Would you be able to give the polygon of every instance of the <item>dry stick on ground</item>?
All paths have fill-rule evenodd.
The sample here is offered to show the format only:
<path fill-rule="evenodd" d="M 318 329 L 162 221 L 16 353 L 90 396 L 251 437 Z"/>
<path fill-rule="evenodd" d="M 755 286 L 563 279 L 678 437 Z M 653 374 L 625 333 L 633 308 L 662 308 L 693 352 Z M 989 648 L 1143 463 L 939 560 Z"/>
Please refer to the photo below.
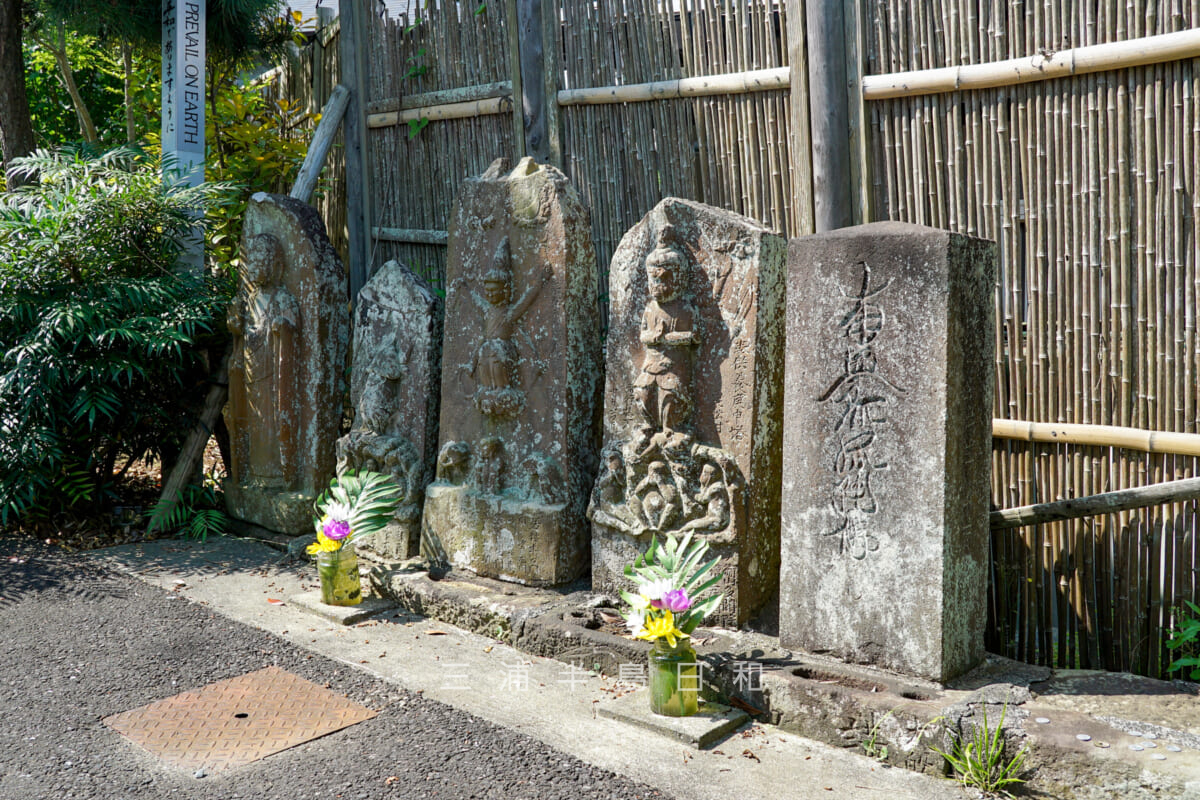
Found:
<path fill-rule="evenodd" d="M 148 527 L 147 533 L 154 533 L 161 525 L 161 520 L 167 519 L 179 500 L 180 493 L 189 482 L 197 464 L 202 460 L 205 447 L 225 403 L 228 392 L 228 374 L 231 351 L 227 349 L 213 378 L 200 416 L 190 432 L 178 458 L 164 486 L 155 514 Z"/>

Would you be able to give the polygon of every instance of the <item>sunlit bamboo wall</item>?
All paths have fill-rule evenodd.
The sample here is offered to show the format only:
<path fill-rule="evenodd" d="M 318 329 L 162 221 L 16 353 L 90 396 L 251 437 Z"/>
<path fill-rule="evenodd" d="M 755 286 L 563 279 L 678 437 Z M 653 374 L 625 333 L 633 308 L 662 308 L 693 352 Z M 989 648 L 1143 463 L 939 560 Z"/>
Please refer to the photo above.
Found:
<path fill-rule="evenodd" d="M 504 2 L 486 3 L 481 13 L 474 13 L 481 4 L 433 0 L 422 9 L 420 25 L 406 16 L 396 18 L 368 15 L 369 81 L 367 92 L 368 110 L 390 110 L 406 95 L 481 85 L 509 80 L 511 76 L 508 26 Z M 465 178 L 482 174 L 496 157 L 514 158 L 512 114 L 504 113 L 471 118 L 432 122 L 412 137 L 406 124 L 369 130 L 369 143 L 373 225 L 380 227 L 446 231 L 456 190 Z M 372 262 L 375 267 L 396 258 L 440 286 L 444 274 L 446 247 L 439 245 L 389 242 L 376 240 Z"/>
<path fill-rule="evenodd" d="M 1197 433 L 1197 247 L 1200 163 L 1200 61 L 1185 61 L 1012 87 L 869 103 L 875 217 L 905 220 L 996 239 L 999 255 L 995 417 L 1127 426 Z M 1160 674 L 1170 656 L 1162 635 L 1181 599 L 1197 600 L 1195 502 L 995 533 L 988 649 L 1030 662 Z M 870 5 L 864 31 L 869 74 L 992 61 L 1200 26 L 1200 3 L 1032 2 L 884 0 Z M 1197 475 L 1195 459 L 1108 448 L 1041 445 L 995 440 L 992 503 L 1006 508 Z"/>
<path fill-rule="evenodd" d="M 310 43 L 299 51 L 298 56 L 284 59 L 280 66 L 265 77 L 265 93 L 270 99 L 285 100 L 297 108 L 307 110 L 314 116 L 307 126 L 310 135 L 316 128 L 316 118 L 339 80 L 338 26 L 335 22 L 322 38 L 324 45 L 320 47 Z M 346 255 L 346 211 L 345 162 L 340 131 L 329 153 L 313 204 L 319 211 L 326 225 L 331 242 L 344 259 Z"/>
<path fill-rule="evenodd" d="M 562 108 L 564 169 L 590 205 L 598 261 L 604 274 L 620 237 L 663 198 L 674 195 L 733 210 L 793 235 L 801 230 L 791 188 L 791 166 L 788 146 L 790 102 L 788 89 L 735 95 L 661 100 L 620 104 L 567 106 Z M 624 85 L 786 66 L 788 61 L 783 0 L 563 0 L 562 50 L 566 89 Z"/>

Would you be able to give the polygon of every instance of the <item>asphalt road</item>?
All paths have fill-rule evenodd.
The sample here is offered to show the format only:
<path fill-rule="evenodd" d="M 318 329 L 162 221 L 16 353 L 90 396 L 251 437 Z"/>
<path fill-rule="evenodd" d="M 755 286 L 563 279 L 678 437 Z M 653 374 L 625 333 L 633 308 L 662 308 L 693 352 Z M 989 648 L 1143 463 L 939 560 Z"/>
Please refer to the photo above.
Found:
<path fill-rule="evenodd" d="M 24 539 L 0 537 L 0 800 L 168 798 L 286 800 L 405 798 L 483 798 L 565 800 L 580 798 L 662 798 L 662 793 L 576 759 L 535 740 L 299 648 L 270 633 L 234 622 L 182 597 L 113 572 L 93 560 Z M 102 724 L 103 717 L 274 664 L 336 691 L 378 712 L 375 718 L 242 767 L 204 775 L 168 767 Z"/>

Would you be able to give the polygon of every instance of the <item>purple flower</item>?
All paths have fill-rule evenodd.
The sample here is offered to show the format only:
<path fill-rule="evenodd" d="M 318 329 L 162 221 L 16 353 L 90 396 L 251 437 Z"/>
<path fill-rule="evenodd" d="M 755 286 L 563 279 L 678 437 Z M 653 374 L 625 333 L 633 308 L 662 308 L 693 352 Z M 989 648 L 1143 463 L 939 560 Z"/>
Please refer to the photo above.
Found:
<path fill-rule="evenodd" d="M 674 613 L 678 613 L 688 610 L 692 604 L 692 600 L 687 595 L 685 591 L 681 589 L 675 589 L 665 593 L 661 599 L 661 607 L 669 610 Z"/>
<path fill-rule="evenodd" d="M 344 539 L 350 534 L 350 524 L 346 521 L 334 519 L 329 519 L 324 523 L 323 532 L 326 537 L 337 542 Z"/>

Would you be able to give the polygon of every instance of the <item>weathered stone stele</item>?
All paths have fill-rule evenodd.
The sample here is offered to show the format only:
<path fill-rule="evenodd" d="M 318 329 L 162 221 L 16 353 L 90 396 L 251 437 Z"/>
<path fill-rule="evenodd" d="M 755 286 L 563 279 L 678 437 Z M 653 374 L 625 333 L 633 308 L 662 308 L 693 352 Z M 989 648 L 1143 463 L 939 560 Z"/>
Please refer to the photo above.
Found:
<path fill-rule="evenodd" d="M 228 402 L 225 415 L 231 438 L 232 468 L 224 488 L 229 514 L 273 530 L 296 535 L 313 533 L 312 504 L 334 474 L 336 439 L 342 413 L 342 392 L 349 326 L 346 276 L 314 208 L 286 196 L 257 193 L 249 201 L 243 228 L 241 286 L 228 312 L 228 325 L 233 336 Z"/>
<path fill-rule="evenodd" d="M 789 255 L 784 451 L 780 634 L 783 644 L 943 682 L 972 668 L 983 655 L 988 556 L 993 360 L 994 246 L 989 242 L 904 223 L 884 222 L 792 240 Z"/>
<path fill-rule="evenodd" d="M 394 260 L 383 265 L 360 291 L 354 320 L 351 398 L 355 418 L 349 433 L 337 441 L 337 472 L 368 470 L 392 476 L 403 499 L 392 521 L 379 532 L 362 541 L 362 545 L 389 559 L 405 559 L 419 555 L 421 513 L 427 484 L 433 479 L 436 460 L 442 329 L 442 305 L 425 280 Z"/>
<path fill-rule="evenodd" d="M 627 585 L 622 569 L 649 546 L 652 535 L 692 533 L 712 545 L 711 555 L 720 556 L 726 599 L 708 624 L 739 625 L 770 598 L 777 585 L 784 301 L 786 242 L 763 226 L 737 214 L 689 201 L 667 198 L 626 234 L 613 257 L 610 273 L 610 329 L 608 337 L 602 463 L 589 508 L 592 530 L 592 577 L 594 590 L 610 592 Z"/>
<path fill-rule="evenodd" d="M 601 352 L 596 269 L 587 209 L 562 172 L 525 158 L 511 172 L 507 161 L 498 160 L 480 177 L 463 183 L 450 221 L 439 450 L 436 479 L 427 489 L 422 542 L 431 559 L 487 576 L 534 585 L 554 585 L 574 580 L 589 564 L 585 508 L 597 461 Z"/>

